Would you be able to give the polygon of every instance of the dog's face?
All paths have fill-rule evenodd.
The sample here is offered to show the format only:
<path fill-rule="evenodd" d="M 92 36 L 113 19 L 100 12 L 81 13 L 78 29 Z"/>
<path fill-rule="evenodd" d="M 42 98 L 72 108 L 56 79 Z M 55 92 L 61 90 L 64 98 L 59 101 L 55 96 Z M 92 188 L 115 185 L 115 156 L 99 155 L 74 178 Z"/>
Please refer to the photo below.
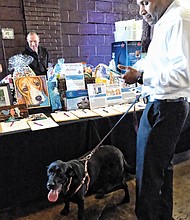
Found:
<path fill-rule="evenodd" d="M 47 95 L 47 91 L 45 89 L 44 91 L 43 83 L 41 78 L 37 76 L 33 76 L 31 77 L 25 77 L 16 79 L 16 81 L 15 82 L 18 89 L 18 90 L 25 100 L 26 102 L 26 104 L 36 105 L 40 105 L 41 103 L 45 101 L 45 97 L 44 94 Z"/>
<path fill-rule="evenodd" d="M 82 98 L 82 101 L 78 103 L 77 104 L 78 108 L 80 109 L 89 108 L 89 102 L 88 98 L 84 98 L 86 97 Z"/>
<path fill-rule="evenodd" d="M 48 180 L 47 183 L 47 189 L 51 191 L 49 192 L 48 196 L 48 200 L 51 202 L 53 202 L 57 201 L 59 194 L 62 190 L 63 195 L 64 194 L 68 191 L 67 190 L 69 184 L 70 178 L 74 175 L 74 171 L 73 170 L 68 163 L 65 163 L 60 160 L 58 160 L 53 162 L 48 166 L 47 171 Z"/>

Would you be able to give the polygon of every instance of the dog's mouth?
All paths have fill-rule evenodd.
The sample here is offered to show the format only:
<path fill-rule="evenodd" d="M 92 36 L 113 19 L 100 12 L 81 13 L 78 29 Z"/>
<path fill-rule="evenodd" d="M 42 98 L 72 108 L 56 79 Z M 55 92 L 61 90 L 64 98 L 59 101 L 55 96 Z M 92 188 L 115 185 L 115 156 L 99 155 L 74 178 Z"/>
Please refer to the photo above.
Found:
<path fill-rule="evenodd" d="M 48 194 L 48 200 L 51 202 L 56 202 L 58 199 L 59 193 L 60 193 L 62 188 L 62 184 L 61 183 L 57 189 L 51 189 L 49 193 Z"/>

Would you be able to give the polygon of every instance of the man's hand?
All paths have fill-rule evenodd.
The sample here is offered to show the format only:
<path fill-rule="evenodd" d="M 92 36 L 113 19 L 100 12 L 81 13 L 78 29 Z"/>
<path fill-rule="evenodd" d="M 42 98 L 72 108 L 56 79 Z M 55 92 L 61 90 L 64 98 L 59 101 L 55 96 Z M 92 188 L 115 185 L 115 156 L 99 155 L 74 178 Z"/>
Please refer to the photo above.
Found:
<path fill-rule="evenodd" d="M 142 73 L 133 68 L 129 66 L 125 66 L 118 64 L 118 68 L 121 70 L 126 70 L 125 75 L 124 73 L 123 78 L 127 84 L 132 84 L 137 83 L 140 77 L 142 77 Z"/>

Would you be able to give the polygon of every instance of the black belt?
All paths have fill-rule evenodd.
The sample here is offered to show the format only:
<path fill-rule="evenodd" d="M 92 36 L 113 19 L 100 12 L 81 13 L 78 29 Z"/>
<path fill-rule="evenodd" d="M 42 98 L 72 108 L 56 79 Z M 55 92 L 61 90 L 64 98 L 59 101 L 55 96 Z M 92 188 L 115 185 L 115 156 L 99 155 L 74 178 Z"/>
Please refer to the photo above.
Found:
<path fill-rule="evenodd" d="M 164 102 L 177 102 L 184 101 L 188 101 L 188 98 L 186 97 L 181 97 L 174 99 L 162 99 L 164 100 L 158 99 L 153 99 L 153 100 L 149 97 L 151 96 L 146 96 L 148 97 L 144 97 L 143 100 L 146 105 L 148 102 L 157 102 L 155 101 Z"/>

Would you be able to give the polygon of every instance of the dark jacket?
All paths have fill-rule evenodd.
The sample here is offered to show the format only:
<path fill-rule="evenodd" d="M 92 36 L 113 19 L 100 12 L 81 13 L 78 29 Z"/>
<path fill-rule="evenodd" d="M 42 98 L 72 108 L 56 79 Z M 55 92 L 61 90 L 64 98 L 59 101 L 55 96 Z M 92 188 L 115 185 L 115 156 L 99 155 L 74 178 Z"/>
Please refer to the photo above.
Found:
<path fill-rule="evenodd" d="M 33 62 L 29 65 L 32 70 L 37 74 L 35 75 L 46 75 L 47 73 L 47 71 L 49 59 L 48 51 L 43 47 L 42 46 L 38 46 L 38 54 L 35 52 L 27 45 L 23 53 L 21 54 L 25 55 L 24 54 L 32 56 L 34 58 Z"/>

